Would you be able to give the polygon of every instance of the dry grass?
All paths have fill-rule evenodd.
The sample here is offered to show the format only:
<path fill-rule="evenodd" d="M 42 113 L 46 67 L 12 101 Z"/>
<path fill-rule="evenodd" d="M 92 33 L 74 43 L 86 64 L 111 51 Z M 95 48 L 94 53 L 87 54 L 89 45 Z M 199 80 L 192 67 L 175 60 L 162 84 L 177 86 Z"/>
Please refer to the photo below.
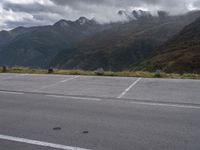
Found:
<path fill-rule="evenodd" d="M 106 71 L 102 73 L 104 74 L 100 74 L 94 71 L 76 70 L 61 70 L 55 69 L 52 74 L 69 75 L 78 75 L 95 76 L 109 76 L 126 77 L 136 77 L 153 78 L 167 78 L 184 79 L 200 79 L 200 74 L 170 74 L 164 73 L 158 74 L 160 75 L 151 72 L 137 71 L 126 71 L 118 72 Z M 48 74 L 48 70 L 40 69 L 25 68 L 19 67 L 14 67 L 10 68 L 7 68 L 6 73 L 20 73 L 37 74 Z M 3 73 L 3 70 L 4 69 L 0 68 L 0 73 Z"/>

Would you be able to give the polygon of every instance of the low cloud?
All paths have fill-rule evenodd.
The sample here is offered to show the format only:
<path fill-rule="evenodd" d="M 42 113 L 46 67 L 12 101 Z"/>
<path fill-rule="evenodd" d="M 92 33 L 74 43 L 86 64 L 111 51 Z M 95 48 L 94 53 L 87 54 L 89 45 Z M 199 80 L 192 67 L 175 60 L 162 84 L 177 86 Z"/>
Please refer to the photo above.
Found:
<path fill-rule="evenodd" d="M 167 0 L 169 1 L 163 0 L 1 0 L 0 5 L 0 30 L 5 29 L 10 29 L 19 26 L 28 26 L 43 25 L 52 24 L 61 19 L 75 20 L 81 16 L 84 16 L 90 18 L 97 18 L 95 19 L 102 23 L 109 22 L 118 21 L 123 18 L 117 15 L 118 10 L 124 9 L 125 10 L 131 10 L 137 8 L 142 8 L 150 11 L 165 10 L 172 14 L 177 14 L 184 13 L 190 10 L 199 9 L 200 7 L 200 0 Z"/>

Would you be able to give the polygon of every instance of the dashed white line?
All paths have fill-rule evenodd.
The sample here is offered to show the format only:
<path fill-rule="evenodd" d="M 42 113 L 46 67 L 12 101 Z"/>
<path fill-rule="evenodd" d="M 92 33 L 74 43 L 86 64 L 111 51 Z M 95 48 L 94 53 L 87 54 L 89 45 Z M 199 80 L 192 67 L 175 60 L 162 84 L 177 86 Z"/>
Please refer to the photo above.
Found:
<path fill-rule="evenodd" d="M 59 98 L 63 98 L 74 99 L 78 100 L 76 99 L 81 100 L 97 101 L 101 101 L 101 99 L 96 98 L 92 98 L 80 97 L 66 96 L 52 95 L 44 95 L 48 97 Z"/>
<path fill-rule="evenodd" d="M 4 91 L 0 91 L 0 93 L 7 94 L 22 95 L 25 93 L 19 92 L 14 92 Z"/>
<path fill-rule="evenodd" d="M 138 78 L 137 80 L 133 82 L 130 86 L 121 93 L 117 98 L 121 98 L 132 88 L 143 78 Z"/>
<path fill-rule="evenodd" d="M 23 77 L 24 76 L 28 76 L 30 74 L 21 74 L 17 75 Z"/>
<path fill-rule="evenodd" d="M 59 144 L 57 144 L 46 142 L 35 140 L 28 139 L 16 137 L 4 135 L 0 135 L 0 139 L 3 140 L 11 141 L 16 142 L 28 144 L 35 145 L 39 146 L 52 148 L 56 149 L 67 150 L 88 150 L 90 149 L 86 149 L 77 147 L 73 147 Z"/>
<path fill-rule="evenodd" d="M 74 79 L 79 78 L 81 76 L 76 76 L 76 77 L 68 79 L 61 81 L 59 82 L 62 83 L 67 82 Z"/>
<path fill-rule="evenodd" d="M 75 79 L 81 76 L 75 76 L 75 77 L 64 80 L 58 82 L 54 84 L 44 86 L 33 91 L 34 92 L 35 92 L 48 88 L 53 87 L 59 84 L 60 83 L 62 83 L 70 81 Z"/>
<path fill-rule="evenodd" d="M 141 105 L 157 106 L 171 107 L 180 108 L 187 108 L 196 109 L 200 109 L 200 106 L 194 106 L 188 105 L 174 104 L 168 104 L 160 103 L 156 103 L 148 102 L 150 103 L 146 102 L 129 102 L 129 103 Z"/>

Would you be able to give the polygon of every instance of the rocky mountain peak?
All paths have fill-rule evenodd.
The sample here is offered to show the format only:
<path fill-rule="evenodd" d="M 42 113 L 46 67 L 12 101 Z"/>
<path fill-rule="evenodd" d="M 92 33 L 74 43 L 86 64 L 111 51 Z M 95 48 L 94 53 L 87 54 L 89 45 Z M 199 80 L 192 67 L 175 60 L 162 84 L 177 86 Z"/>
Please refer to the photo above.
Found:
<path fill-rule="evenodd" d="M 77 20 L 75 21 L 81 25 L 83 25 L 91 21 L 87 18 L 85 17 L 81 17 Z"/>
<path fill-rule="evenodd" d="M 128 20 L 132 20 L 137 18 L 134 18 L 132 14 L 129 12 L 124 10 L 120 10 L 119 12 L 118 10 L 118 15 L 119 15 L 128 19 Z"/>
<path fill-rule="evenodd" d="M 134 10 L 131 12 L 124 10 L 120 10 L 118 13 L 118 15 L 125 17 L 129 20 L 137 20 L 143 18 L 144 20 L 144 18 L 148 19 L 148 18 L 152 17 L 152 15 L 149 11 L 139 10 Z"/>
<path fill-rule="evenodd" d="M 60 20 L 54 24 L 54 26 L 65 27 L 69 27 L 69 21 L 62 19 Z"/>
<path fill-rule="evenodd" d="M 133 16 L 137 19 L 143 18 L 147 18 L 152 17 L 151 13 L 149 11 L 139 10 L 133 10 L 132 13 Z"/>

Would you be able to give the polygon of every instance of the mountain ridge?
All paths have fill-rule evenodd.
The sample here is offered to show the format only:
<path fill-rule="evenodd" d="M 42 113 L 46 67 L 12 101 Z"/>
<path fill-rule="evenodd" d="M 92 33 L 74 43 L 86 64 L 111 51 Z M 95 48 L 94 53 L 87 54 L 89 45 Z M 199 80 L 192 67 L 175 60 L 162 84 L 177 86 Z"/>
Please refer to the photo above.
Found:
<path fill-rule="evenodd" d="M 50 65 L 58 68 L 71 69 L 79 69 L 94 70 L 98 68 L 103 68 L 106 70 L 111 70 L 115 71 L 126 70 L 130 69 L 132 65 L 133 66 L 138 64 L 145 59 L 152 55 L 154 51 L 161 45 L 171 38 L 180 31 L 186 25 L 192 22 L 193 20 L 192 18 L 193 14 L 189 17 L 187 16 L 188 14 L 177 19 L 177 16 L 171 17 L 167 17 L 166 20 L 161 20 L 157 17 L 152 19 L 146 20 L 134 20 L 116 27 L 103 32 L 98 33 L 93 36 L 78 43 L 72 49 L 70 54 L 65 52 L 65 50 L 62 51 L 55 57 Z"/>
<path fill-rule="evenodd" d="M 118 22 L 106 24 L 101 24 L 93 19 L 89 19 L 85 17 L 81 17 L 74 21 L 66 20 L 62 19 L 51 25 L 35 27 L 19 27 L 9 31 L 0 31 L 0 65 L 13 66 L 20 66 L 38 68 L 43 68 L 52 67 L 68 69 L 79 69 L 94 70 L 98 68 L 103 68 L 106 70 L 111 70 L 115 71 L 128 70 L 133 68 L 145 60 L 154 55 L 158 48 L 177 34 L 187 25 L 194 21 L 200 15 L 200 11 L 195 11 L 182 15 L 171 16 L 163 11 L 159 11 L 157 16 L 150 15 L 149 12 L 143 12 L 139 11 L 140 14 L 137 19 L 133 19 L 126 22 Z"/>
<path fill-rule="evenodd" d="M 15 66 L 39 67 L 43 68 L 48 66 L 48 64 L 55 55 L 61 50 L 71 46 L 74 42 L 78 41 L 82 38 L 84 38 L 99 31 L 103 30 L 104 27 L 99 24 L 95 24 L 93 20 L 88 20 L 83 24 L 80 25 L 79 20 L 73 21 L 61 20 L 63 21 L 58 22 L 53 25 L 42 26 L 34 27 L 18 27 L 12 30 L 8 31 L 0 31 L 0 65 Z M 63 26 L 62 22 L 69 23 L 69 26 Z"/>

